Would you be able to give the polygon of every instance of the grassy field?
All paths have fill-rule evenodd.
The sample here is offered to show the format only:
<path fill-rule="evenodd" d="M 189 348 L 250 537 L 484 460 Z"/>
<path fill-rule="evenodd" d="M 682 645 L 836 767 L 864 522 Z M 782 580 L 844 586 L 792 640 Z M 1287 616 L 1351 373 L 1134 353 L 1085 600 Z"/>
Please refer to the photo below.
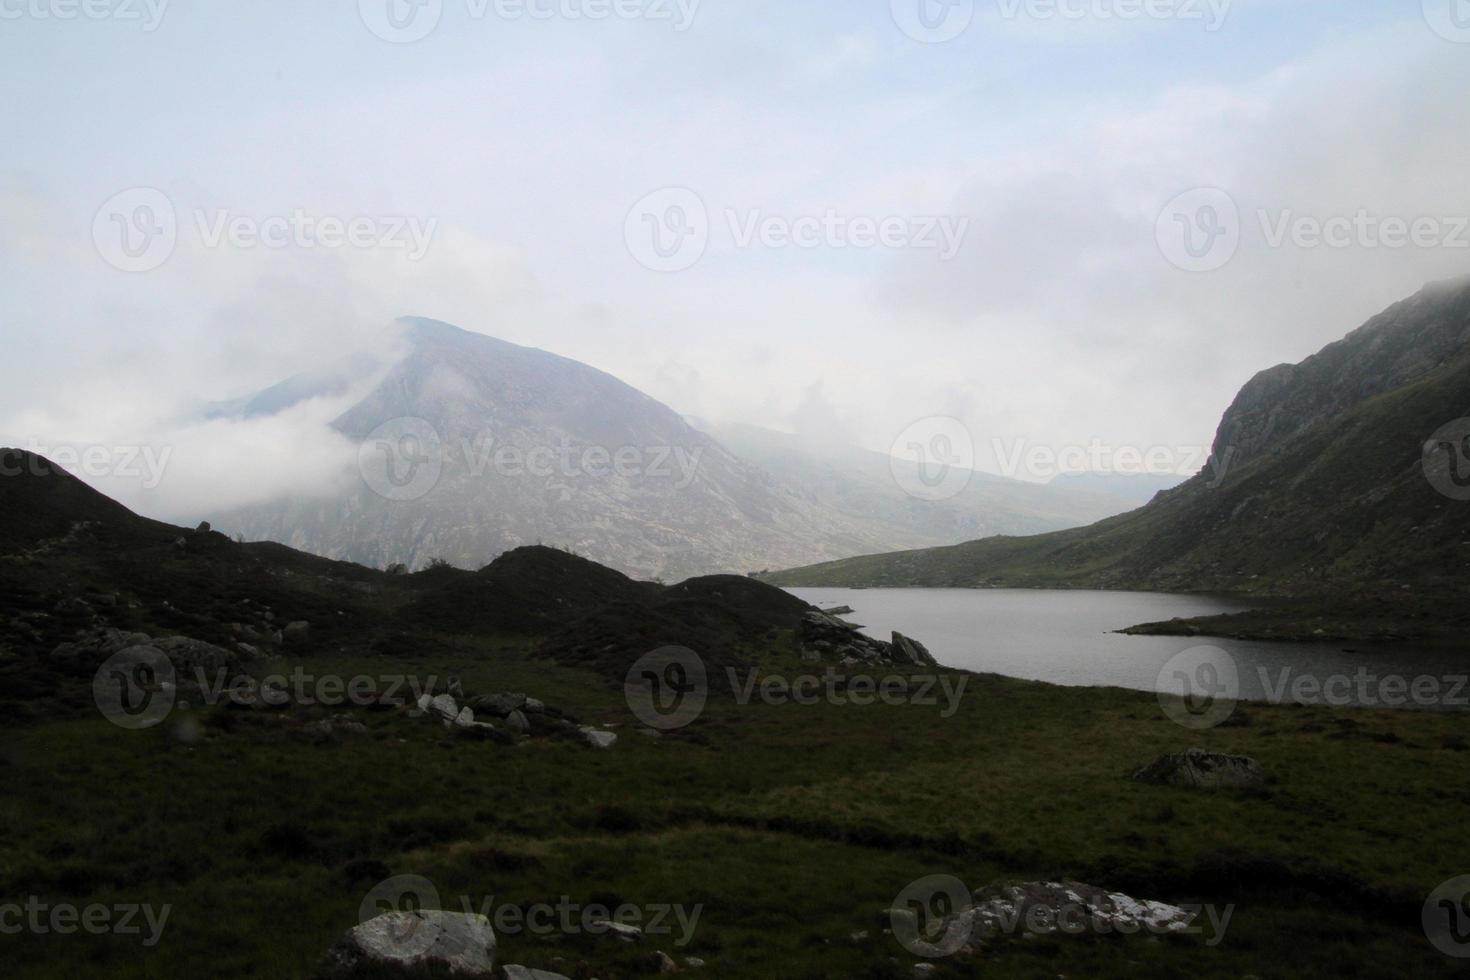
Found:
<path fill-rule="evenodd" d="M 166 724 L 138 733 L 77 713 L 13 731 L 0 748 L 0 895 L 79 904 L 130 902 L 172 907 L 159 942 L 145 949 L 140 936 L 5 935 L 6 975 L 20 978 L 309 977 L 379 879 L 412 873 L 433 881 L 446 908 L 570 903 L 699 909 L 688 944 L 678 929 L 634 946 L 587 934 L 502 935 L 500 959 L 604 980 L 653 974 L 653 949 L 706 962 L 688 974 L 716 977 L 909 978 L 918 959 L 885 932 L 884 911 L 909 883 L 932 874 L 954 874 L 975 891 L 997 879 L 1072 878 L 1157 900 L 1234 906 L 1224 937 L 1042 937 L 1004 942 L 977 958 L 940 959 L 935 977 L 1248 976 L 1367 977 L 1458 975 L 1461 964 L 1432 948 L 1419 926 L 1420 907 L 1437 884 L 1470 870 L 1463 819 L 1470 801 L 1469 719 L 1463 715 L 1248 706 L 1236 726 L 1192 733 L 1167 720 L 1151 695 L 972 677 L 958 713 L 943 719 L 937 706 L 738 704 L 719 694 L 692 726 L 656 738 L 639 733 L 617 683 L 531 657 L 525 642 L 459 638 L 433 653 L 310 659 L 314 675 L 459 675 L 470 693 L 521 689 L 622 735 L 613 750 L 597 751 L 572 739 L 534 740 L 517 748 L 463 740 L 406 712 L 356 711 L 370 734 L 311 738 L 300 723 L 342 711 L 295 708 L 267 715 L 215 707 L 175 713 Z M 1160 754 L 1194 746 L 1255 756 L 1273 777 L 1265 791 L 1205 793 L 1135 784 L 1126 774 Z M 788 674 L 802 669 L 784 652 L 764 651 L 764 669 Z"/>

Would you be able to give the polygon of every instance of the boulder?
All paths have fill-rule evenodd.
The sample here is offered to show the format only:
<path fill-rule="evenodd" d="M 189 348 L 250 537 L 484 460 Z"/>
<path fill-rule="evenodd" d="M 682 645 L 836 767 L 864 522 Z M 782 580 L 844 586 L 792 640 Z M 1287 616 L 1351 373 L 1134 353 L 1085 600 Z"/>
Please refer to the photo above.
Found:
<path fill-rule="evenodd" d="M 498 693 L 477 698 L 472 703 L 478 710 L 496 717 L 504 718 L 514 711 L 522 709 L 528 700 L 525 694 Z"/>
<path fill-rule="evenodd" d="M 859 627 L 840 619 L 828 612 L 812 609 L 803 614 L 799 635 L 804 659 L 810 661 L 836 660 L 846 665 L 897 665 L 934 667 L 938 664 L 922 643 L 894 632 L 892 642 L 879 641 L 862 633 Z"/>
<path fill-rule="evenodd" d="M 1220 788 L 1254 788 L 1265 784 L 1266 776 L 1259 764 L 1249 757 L 1213 753 L 1195 748 L 1182 753 L 1162 756 L 1149 765 L 1135 771 L 1131 777 L 1137 781 L 1157 785 L 1213 789 Z"/>
<path fill-rule="evenodd" d="M 242 662 L 241 654 L 193 638 L 182 636 L 173 636 L 153 640 L 151 645 L 165 653 L 178 671 L 192 673 L 198 670 L 214 673 L 222 669 L 233 672 L 239 668 Z"/>
<path fill-rule="evenodd" d="M 618 736 L 614 733 L 595 729 L 589 726 L 583 726 L 580 730 L 590 745 L 598 749 L 609 749 L 617 742 Z"/>
<path fill-rule="evenodd" d="M 460 708 L 451 696 L 446 694 L 435 696 L 425 696 L 427 704 L 422 697 L 419 706 L 433 717 L 437 717 L 447 725 L 453 725 L 460 715 Z"/>
<path fill-rule="evenodd" d="M 894 630 L 892 634 L 892 644 L 895 660 L 902 663 L 908 663 L 921 666 L 937 666 L 937 662 L 924 645 L 918 641 L 907 637 Z"/>
<path fill-rule="evenodd" d="M 496 941 L 489 919 L 482 915 L 423 909 L 388 912 L 350 930 L 328 953 L 325 972 L 330 976 L 348 976 L 363 973 L 380 976 L 444 973 L 460 978 L 493 978 Z"/>
<path fill-rule="evenodd" d="M 643 938 L 643 932 L 639 927 L 607 919 L 593 921 L 589 927 L 589 931 L 599 932 L 614 937 L 626 943 L 637 943 Z"/>
<path fill-rule="evenodd" d="M 519 710 L 510 712 L 506 717 L 505 722 L 508 728 L 514 732 L 520 734 L 528 733 L 531 727 L 526 715 Z"/>
<path fill-rule="evenodd" d="M 935 937 L 933 945 L 946 956 L 963 951 L 973 952 L 993 943 L 1036 935 L 1157 935 L 1181 932 L 1190 927 L 1197 913 L 1161 902 L 1139 899 L 1079 882 L 1069 880 L 995 884 L 974 895 L 969 904 L 923 933 Z M 888 915 L 895 933 L 911 940 L 919 935 L 917 918 L 912 909 L 890 909 Z"/>
<path fill-rule="evenodd" d="M 310 624 L 306 621 L 294 621 L 287 624 L 281 632 L 284 642 L 293 645 L 304 644 L 310 637 Z"/>
<path fill-rule="evenodd" d="M 50 658 L 61 661 L 80 660 L 85 663 L 95 665 L 113 654 L 131 647 L 151 645 L 152 639 L 147 634 L 127 632 L 109 628 L 79 634 L 74 641 L 60 644 L 51 651 Z"/>
<path fill-rule="evenodd" d="M 534 969 L 518 965 L 506 965 L 503 969 L 506 980 L 570 980 L 565 975 Z"/>
<path fill-rule="evenodd" d="M 219 670 L 236 671 L 244 659 L 241 654 L 203 641 L 183 636 L 152 638 L 145 634 L 108 628 L 81 633 L 74 641 L 58 645 L 50 654 L 51 658 L 64 662 L 75 662 L 91 670 L 112 655 L 134 648 L 152 648 L 166 655 L 177 672 L 191 674 L 198 670 L 213 674 Z"/>

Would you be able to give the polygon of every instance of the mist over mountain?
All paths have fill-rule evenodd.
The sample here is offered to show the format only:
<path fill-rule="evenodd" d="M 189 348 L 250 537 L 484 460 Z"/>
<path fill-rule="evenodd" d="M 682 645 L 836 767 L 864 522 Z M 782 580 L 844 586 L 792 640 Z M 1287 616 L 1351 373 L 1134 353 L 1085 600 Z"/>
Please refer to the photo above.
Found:
<path fill-rule="evenodd" d="M 748 424 L 691 419 L 691 423 L 749 462 L 755 463 L 788 486 L 800 488 L 817 506 L 884 527 L 892 540 L 910 540 L 913 547 L 942 544 L 990 534 L 1032 534 L 1082 525 L 1123 512 L 1136 505 L 1139 490 L 1130 483 L 1131 477 L 1100 474 L 1084 477 L 1060 477 L 1048 484 L 1028 482 L 977 471 L 966 472 L 962 488 L 941 499 L 920 499 L 903 488 L 922 485 L 917 462 L 853 446 L 821 442 Z M 1178 484 L 1179 479 L 1139 476 L 1151 489 Z"/>
<path fill-rule="evenodd" d="M 671 579 L 717 572 L 747 572 L 880 550 L 950 543 L 983 533 L 1031 533 L 1073 526 L 1127 509 L 1126 501 L 1103 494 L 1072 492 L 978 474 L 954 501 L 932 502 L 907 496 L 889 468 L 899 464 L 880 454 L 839 447 L 819 455 L 780 443 L 779 434 L 733 426 L 704 432 L 664 405 L 600 370 L 570 359 L 421 318 L 403 319 L 401 351 L 387 366 L 367 357 L 350 359 L 327 371 L 296 376 L 250 397 L 211 407 L 210 413 L 240 418 L 268 417 L 313 399 L 363 392 L 330 426 L 360 449 L 357 469 L 339 487 L 209 517 L 220 528 L 250 539 L 274 540 L 316 554 L 381 567 L 399 563 L 416 569 L 436 560 L 474 569 L 519 546 L 542 544 L 563 547 L 635 576 Z"/>

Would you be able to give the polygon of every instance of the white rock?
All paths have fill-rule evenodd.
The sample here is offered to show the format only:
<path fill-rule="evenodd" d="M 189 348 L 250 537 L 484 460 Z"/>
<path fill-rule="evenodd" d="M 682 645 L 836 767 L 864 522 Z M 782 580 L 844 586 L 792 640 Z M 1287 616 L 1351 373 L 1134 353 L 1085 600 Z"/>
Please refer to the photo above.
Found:
<path fill-rule="evenodd" d="M 609 749 L 617 742 L 618 736 L 612 732 L 602 731 L 588 727 L 582 727 L 580 730 L 591 746 L 600 749 Z"/>
<path fill-rule="evenodd" d="M 349 973 L 366 968 L 377 971 L 397 969 L 405 971 L 440 970 L 462 978 L 493 978 L 496 941 L 489 919 L 482 915 L 448 912 L 437 910 L 390 911 L 352 929 L 328 953 L 329 970 Z"/>

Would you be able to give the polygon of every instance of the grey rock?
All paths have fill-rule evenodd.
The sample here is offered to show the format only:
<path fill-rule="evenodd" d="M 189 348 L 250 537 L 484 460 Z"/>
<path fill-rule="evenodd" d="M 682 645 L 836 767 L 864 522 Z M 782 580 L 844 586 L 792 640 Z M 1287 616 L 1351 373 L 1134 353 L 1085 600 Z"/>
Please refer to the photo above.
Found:
<path fill-rule="evenodd" d="M 602 731 L 589 727 L 584 726 L 580 730 L 590 745 L 598 749 L 609 749 L 618 741 L 618 736 L 612 732 Z"/>
<path fill-rule="evenodd" d="M 497 693 L 476 698 L 472 703 L 478 710 L 502 718 L 506 717 L 513 711 L 521 709 L 527 703 L 527 698 L 525 694 L 505 693 Z"/>
<path fill-rule="evenodd" d="M 1253 788 L 1265 785 L 1266 775 L 1260 765 L 1253 758 L 1213 753 L 1196 748 L 1182 753 L 1162 756 L 1149 765 L 1133 772 L 1132 778 L 1137 781 L 1157 785 L 1213 789 L 1218 788 Z"/>
<path fill-rule="evenodd" d="M 291 644 L 296 645 L 306 642 L 310 635 L 310 624 L 305 621 L 294 621 L 287 624 L 281 632 L 284 641 Z"/>
<path fill-rule="evenodd" d="M 643 939 L 643 931 L 638 927 L 607 919 L 603 920 L 596 920 L 591 924 L 595 930 L 617 938 L 626 943 L 635 943 Z"/>
<path fill-rule="evenodd" d="M 530 724 L 525 714 L 518 710 L 515 710 L 505 717 L 505 722 L 508 728 L 517 733 L 528 733 L 531 728 Z"/>
<path fill-rule="evenodd" d="M 1074 881 L 1067 880 L 993 884 L 975 895 L 968 906 L 947 917 L 925 935 L 933 937 L 932 944 L 949 954 L 965 950 L 971 951 L 1002 940 L 1035 938 L 1037 931 L 1030 923 L 1041 923 L 1041 931 L 1064 937 L 1068 935 L 1058 924 L 1080 924 L 1085 934 L 1156 935 L 1181 932 L 1190 927 L 1197 913 L 1161 902 L 1144 900 Z M 913 935 L 918 923 L 912 910 L 890 910 L 893 929 Z"/>
<path fill-rule="evenodd" d="M 190 672 L 200 669 L 214 673 L 220 669 L 233 670 L 239 667 L 242 658 L 239 654 L 200 640 L 182 636 L 173 636 L 153 640 L 152 645 L 163 651 L 169 658 L 177 670 Z"/>
<path fill-rule="evenodd" d="M 937 666 L 937 662 L 924 645 L 918 641 L 907 637 L 895 630 L 892 634 L 892 644 L 896 661 L 922 666 Z"/>
<path fill-rule="evenodd" d="M 489 920 L 484 916 L 433 910 L 390 911 L 350 930 L 328 953 L 325 973 L 329 976 L 345 976 L 371 971 L 376 975 L 397 973 L 419 975 L 429 971 L 441 971 L 466 980 L 489 980 L 493 977 L 496 939 Z"/>
<path fill-rule="evenodd" d="M 426 695 L 427 703 L 421 698 L 420 707 L 430 713 L 431 717 L 436 717 L 448 724 L 454 723 L 460 715 L 460 709 L 455 699 L 445 694 L 431 697 Z"/>
<path fill-rule="evenodd" d="M 519 965 L 505 965 L 503 969 L 505 976 L 505 980 L 570 980 L 565 975 L 529 968 Z"/>

